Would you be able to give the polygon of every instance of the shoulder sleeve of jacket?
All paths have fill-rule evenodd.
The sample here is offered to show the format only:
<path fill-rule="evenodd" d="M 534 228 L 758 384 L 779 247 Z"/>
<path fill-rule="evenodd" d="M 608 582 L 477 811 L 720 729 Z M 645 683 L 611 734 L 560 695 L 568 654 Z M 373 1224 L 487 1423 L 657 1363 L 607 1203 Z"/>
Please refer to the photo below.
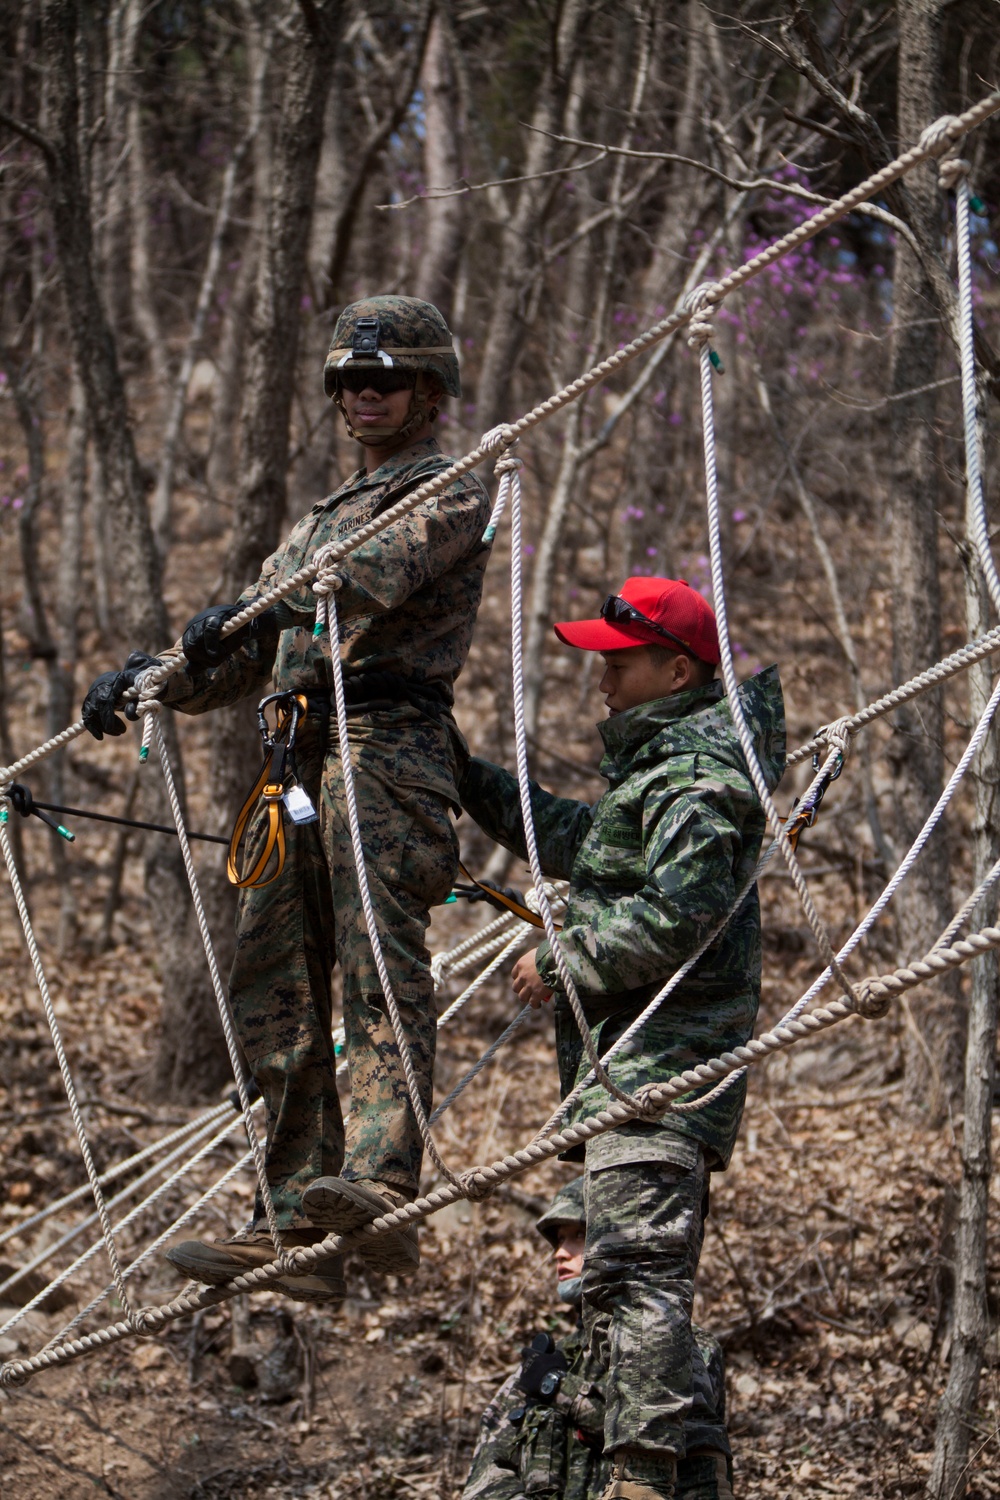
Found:
<path fill-rule="evenodd" d="M 571 974 L 580 990 L 589 993 L 616 993 L 664 980 L 686 961 L 734 908 L 736 896 L 734 869 L 742 851 L 743 829 L 759 803 L 747 776 L 706 757 L 685 757 L 646 784 L 642 792 L 642 839 L 643 883 L 636 892 L 610 901 L 586 923 L 564 927 L 559 939 Z M 543 978 L 548 982 L 555 976 L 550 957 Z"/>
<path fill-rule="evenodd" d="M 462 806 L 489 837 L 524 860 L 528 859 L 517 778 L 507 770 L 477 757 L 471 757 L 458 786 Z M 592 814 L 589 804 L 555 796 L 531 782 L 531 802 L 536 836 L 543 873 L 554 878 L 569 878 L 575 855 L 590 829 Z"/>
<path fill-rule="evenodd" d="M 483 536 L 489 517 L 490 503 L 486 491 L 475 476 L 462 476 L 440 495 L 424 503 L 349 554 L 337 568 L 343 583 L 337 595 L 338 613 L 346 619 L 359 614 L 383 613 L 397 607 L 415 592 L 450 571 L 484 547 Z"/>

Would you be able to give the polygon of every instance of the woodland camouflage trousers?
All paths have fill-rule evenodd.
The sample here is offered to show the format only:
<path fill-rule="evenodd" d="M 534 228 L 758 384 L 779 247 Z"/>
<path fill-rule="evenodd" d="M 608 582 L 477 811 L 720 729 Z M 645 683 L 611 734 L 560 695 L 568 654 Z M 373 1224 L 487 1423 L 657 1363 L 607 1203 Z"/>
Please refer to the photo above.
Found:
<path fill-rule="evenodd" d="M 287 849 L 283 873 L 269 885 L 240 892 L 236 954 L 230 980 L 230 997 L 240 1041 L 266 1105 L 266 1174 L 281 1229 L 302 1225 L 301 1192 L 319 1175 L 377 1179 L 414 1196 L 419 1181 L 422 1147 L 373 957 L 361 903 L 347 819 L 338 747 L 330 741 L 326 715 L 312 712 L 299 726 L 296 754 L 298 775 L 319 813 L 319 822 L 302 826 L 285 821 Z M 443 766 L 439 780 L 447 782 L 448 740 L 443 727 L 408 710 L 389 714 L 383 728 L 351 720 L 352 761 L 369 884 L 385 959 L 426 1108 L 431 1105 L 436 1019 L 426 935 L 430 907 L 445 900 L 457 873 L 457 841 L 446 797 L 424 785 L 403 784 L 420 773 L 420 763 Z M 351 1099 L 346 1143 L 333 1054 L 331 978 L 334 962 L 340 963 Z M 261 808 L 248 836 L 246 861 L 253 860 L 267 829 Z"/>
<path fill-rule="evenodd" d="M 697 1375 L 702 1362 L 695 1352 L 691 1321 L 694 1283 L 708 1207 L 708 1178 L 704 1153 L 698 1143 L 655 1126 L 635 1122 L 588 1143 L 585 1185 L 587 1228 L 583 1276 L 584 1319 L 592 1354 L 605 1369 L 605 1451 L 628 1450 L 630 1469 L 649 1482 L 672 1471 L 672 1457 L 685 1455 L 685 1426 L 705 1416 Z M 729 1445 L 704 1433 L 698 1443 L 724 1450 Z"/>

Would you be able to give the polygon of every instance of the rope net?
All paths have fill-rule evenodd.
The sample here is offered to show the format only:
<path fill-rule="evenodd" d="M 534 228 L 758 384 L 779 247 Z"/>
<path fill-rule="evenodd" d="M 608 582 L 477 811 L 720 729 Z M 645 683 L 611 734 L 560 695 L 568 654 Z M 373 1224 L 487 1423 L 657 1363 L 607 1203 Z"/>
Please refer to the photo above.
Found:
<path fill-rule="evenodd" d="M 226 993 L 217 966 L 155 694 L 186 659 L 176 645 L 142 676 L 136 690 L 146 753 L 154 744 L 165 781 L 237 1088 L 239 1112 L 224 1104 L 207 1112 L 102 1175 L 97 1171 L 9 837 L 10 785 L 25 771 L 84 732 L 81 720 L 0 771 L 0 843 L 86 1169 L 87 1183 L 0 1235 L 1 1244 L 91 1196 L 95 1210 L 0 1284 L 0 1295 L 33 1274 L 97 1224 L 100 1234 L 0 1328 L 1 1337 L 104 1250 L 111 1282 L 35 1355 L 0 1365 L 0 1385 L 13 1388 L 39 1372 L 122 1340 L 158 1332 L 175 1319 L 272 1283 L 461 1200 L 486 1197 L 501 1183 L 633 1118 L 659 1119 L 669 1110 L 699 1109 L 752 1065 L 853 1017 L 878 1018 L 906 990 L 1000 946 L 1000 927 L 959 936 L 982 897 L 1000 880 L 1000 861 L 963 904 L 928 953 L 895 970 L 851 983 L 843 966 L 897 892 L 935 831 L 992 725 L 1000 702 L 998 682 L 949 780 L 903 860 L 849 938 L 837 948 L 812 898 L 791 837 L 796 813 L 783 820 L 770 793 L 740 701 L 727 620 L 713 400 L 712 315 L 724 299 L 783 256 L 875 196 L 922 162 L 948 154 L 963 135 L 1000 110 L 1000 89 L 958 117 L 948 116 L 927 127 L 917 145 L 718 281 L 702 284 L 665 318 L 516 421 L 486 433 L 477 447 L 343 542 L 322 547 L 290 579 L 252 601 L 222 628 L 227 635 L 305 584 L 314 586 L 319 624 L 328 627 L 345 792 L 359 885 L 372 947 L 418 1127 L 442 1184 L 347 1236 L 331 1234 L 315 1246 L 284 1249 L 267 1180 L 256 1114 L 244 1077 Z M 524 433 L 684 326 L 698 358 L 711 575 L 727 699 L 749 772 L 768 820 L 771 841 L 725 917 L 608 1051 L 600 1055 L 559 945 L 554 913 L 566 898 L 566 886 L 545 882 L 531 816 L 522 680 L 521 464 L 510 451 Z M 336 609 L 337 563 L 479 464 L 499 456 L 500 491 L 488 526 L 491 539 L 505 514 L 510 518 L 514 728 L 520 794 L 532 879 L 529 905 L 539 913 L 590 1064 L 589 1073 L 523 1148 L 488 1164 L 457 1172 L 444 1160 L 431 1129 L 524 1023 L 528 1008 L 515 1017 L 428 1118 L 418 1094 L 415 1073 L 384 960 L 368 887 L 363 839 L 355 803 Z M 777 853 L 781 855 L 824 967 L 776 1026 L 732 1051 L 629 1095 L 620 1088 L 611 1071 L 615 1058 L 683 980 L 731 919 Z M 130 1298 L 129 1284 L 153 1255 L 252 1164 L 275 1250 L 272 1262 L 216 1288 L 188 1289 L 167 1303 L 139 1308 Z M 1000 616 L 1000 582 L 990 549 L 977 430 L 970 238 L 968 163 L 949 155 L 940 168 L 941 187 L 955 189 L 959 344 L 967 478 L 974 545 L 994 609 Z M 813 755 L 816 772 L 801 802 L 811 807 L 863 728 L 1000 649 L 1000 624 L 858 712 L 825 725 L 787 758 L 790 767 Z M 479 970 L 439 1017 L 444 1027 L 527 942 L 537 940 L 537 929 L 507 912 L 432 961 L 435 986 L 442 989 L 452 977 Z M 129 1264 L 123 1264 L 119 1236 L 182 1187 L 232 1134 L 243 1133 L 247 1149 Z M 609 1097 L 600 1112 L 565 1129 L 560 1124 L 583 1090 L 596 1082 Z M 123 1315 L 118 1321 L 84 1333 L 78 1330 L 113 1295 Z M 110 1198 L 106 1191 L 118 1178 L 142 1166 L 142 1172 Z M 814 1003 L 832 980 L 841 994 L 822 1007 Z M 162 1180 L 118 1219 L 115 1213 L 158 1179 Z"/>

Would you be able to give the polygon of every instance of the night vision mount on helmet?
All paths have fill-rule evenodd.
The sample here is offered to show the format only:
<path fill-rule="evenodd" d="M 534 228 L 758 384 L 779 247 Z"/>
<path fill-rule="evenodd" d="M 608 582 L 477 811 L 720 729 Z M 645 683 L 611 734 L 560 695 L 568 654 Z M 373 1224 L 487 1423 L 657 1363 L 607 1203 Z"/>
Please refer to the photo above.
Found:
<path fill-rule="evenodd" d="M 404 296 L 382 295 L 357 301 L 344 309 L 337 320 L 329 353 L 324 366 L 324 390 L 341 408 L 351 436 L 379 447 L 389 439 L 398 443 L 435 417 L 438 409 L 429 401 L 429 389 L 436 385 L 449 395 L 461 396 L 459 368 L 450 330 L 438 309 L 428 302 Z M 340 374 L 349 370 L 353 374 L 366 368 L 380 372 L 393 369 L 416 377 L 409 413 L 402 429 L 369 428 L 362 434 L 352 429 L 343 404 Z"/>

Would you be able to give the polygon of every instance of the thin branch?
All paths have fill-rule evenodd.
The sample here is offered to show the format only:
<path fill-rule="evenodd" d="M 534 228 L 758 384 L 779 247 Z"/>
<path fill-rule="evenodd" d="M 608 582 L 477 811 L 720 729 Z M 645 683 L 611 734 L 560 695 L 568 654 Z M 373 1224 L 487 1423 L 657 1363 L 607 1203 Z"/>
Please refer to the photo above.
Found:
<path fill-rule="evenodd" d="M 604 147 L 599 149 L 599 154 L 586 162 L 540 172 L 474 184 L 464 183 L 460 186 L 445 188 L 429 188 L 399 203 L 376 204 L 375 208 L 380 211 L 396 211 L 404 209 L 418 202 L 437 200 L 495 188 L 564 175 L 584 170 L 605 159 L 615 148 Z"/>
<path fill-rule="evenodd" d="M 961 377 L 958 373 L 909 390 L 892 394 L 872 403 L 855 402 L 843 392 L 837 391 L 829 385 L 824 386 L 827 396 L 850 410 L 866 413 L 877 411 L 892 403 L 905 400 L 938 388 L 959 382 Z"/>
<path fill-rule="evenodd" d="M 718 180 L 729 187 L 742 192 L 761 190 L 777 191 L 824 207 L 835 200 L 793 182 L 779 182 L 765 176 L 747 180 L 735 178 L 708 163 L 674 153 L 647 151 L 617 147 L 543 131 L 562 143 L 602 150 L 607 154 L 628 156 L 632 158 L 675 163 L 692 167 Z M 877 205 L 867 203 L 858 205 L 855 211 L 879 220 L 906 238 L 917 253 L 918 247 L 912 231 L 906 223 L 895 215 Z"/>
<path fill-rule="evenodd" d="M 33 145 L 42 152 L 49 164 L 54 164 L 56 159 L 56 150 L 52 142 L 40 131 L 0 108 L 0 124 L 4 124 L 12 131 Z"/>
<path fill-rule="evenodd" d="M 854 145 L 853 139 L 831 127 L 798 114 L 786 107 L 783 111 L 783 115 L 787 120 L 804 128 L 809 131 L 846 145 Z"/>

